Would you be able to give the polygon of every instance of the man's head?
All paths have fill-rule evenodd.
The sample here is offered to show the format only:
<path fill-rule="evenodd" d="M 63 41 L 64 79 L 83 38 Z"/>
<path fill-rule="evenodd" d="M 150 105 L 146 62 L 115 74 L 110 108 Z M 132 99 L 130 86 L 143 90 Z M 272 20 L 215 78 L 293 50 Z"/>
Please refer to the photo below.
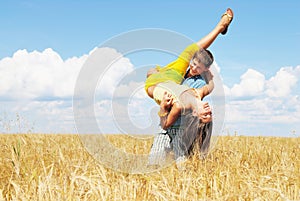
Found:
<path fill-rule="evenodd" d="M 190 62 L 190 74 L 193 76 L 202 74 L 204 72 L 209 70 L 209 68 L 213 62 L 214 60 L 214 58 L 212 54 L 209 50 L 203 49 L 201 48 L 195 53 L 191 61 Z"/>
<path fill-rule="evenodd" d="M 193 108 L 193 115 L 198 117 L 201 122 L 203 123 L 207 123 L 212 121 L 212 112 L 210 107 L 208 103 L 206 102 L 204 102 L 198 99 L 196 99 L 196 106 L 197 107 Z"/>

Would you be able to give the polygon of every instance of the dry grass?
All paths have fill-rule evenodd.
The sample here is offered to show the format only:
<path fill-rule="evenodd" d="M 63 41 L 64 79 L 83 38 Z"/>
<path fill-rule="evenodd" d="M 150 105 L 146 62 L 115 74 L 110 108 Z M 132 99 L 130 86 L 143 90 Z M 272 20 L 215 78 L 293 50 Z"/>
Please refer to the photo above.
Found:
<path fill-rule="evenodd" d="M 300 138 L 250 137 L 228 136 L 219 138 L 216 146 L 206 160 L 200 160 L 196 157 L 190 158 L 186 165 L 187 171 L 178 171 L 175 165 L 152 173 L 138 174 L 132 174 L 116 172 L 100 165 L 85 151 L 79 138 L 74 135 L 35 135 L 0 135 L 1 156 L 0 161 L 0 200 L 300 200 Z M 110 136 L 109 140 L 115 145 L 132 153 L 148 153 L 153 139 L 146 139 L 141 143 L 136 143 L 135 139 L 122 136 Z"/>

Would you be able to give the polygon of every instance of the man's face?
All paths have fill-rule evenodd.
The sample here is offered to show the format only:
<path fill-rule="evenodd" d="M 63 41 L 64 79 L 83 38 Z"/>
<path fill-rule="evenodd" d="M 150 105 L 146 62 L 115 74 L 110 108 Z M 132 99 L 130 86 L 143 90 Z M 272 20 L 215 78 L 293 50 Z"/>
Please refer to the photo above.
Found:
<path fill-rule="evenodd" d="M 208 70 L 203 63 L 199 62 L 195 59 L 192 59 L 190 62 L 190 75 L 192 76 L 199 75 Z"/>
<path fill-rule="evenodd" d="M 196 101 L 197 105 L 197 107 L 193 110 L 194 116 L 198 116 L 198 117 L 201 121 L 203 123 L 207 123 L 212 121 L 212 112 L 210 107 L 208 103 L 206 102 L 200 101 L 202 100 L 197 99 Z"/>

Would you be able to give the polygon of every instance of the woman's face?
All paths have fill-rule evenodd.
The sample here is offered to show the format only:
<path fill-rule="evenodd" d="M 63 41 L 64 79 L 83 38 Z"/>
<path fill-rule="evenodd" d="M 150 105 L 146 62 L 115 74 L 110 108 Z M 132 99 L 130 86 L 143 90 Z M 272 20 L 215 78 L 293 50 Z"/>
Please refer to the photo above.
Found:
<path fill-rule="evenodd" d="M 203 63 L 199 62 L 195 59 L 192 59 L 190 62 L 190 72 L 189 72 L 191 76 L 199 75 L 208 70 Z"/>

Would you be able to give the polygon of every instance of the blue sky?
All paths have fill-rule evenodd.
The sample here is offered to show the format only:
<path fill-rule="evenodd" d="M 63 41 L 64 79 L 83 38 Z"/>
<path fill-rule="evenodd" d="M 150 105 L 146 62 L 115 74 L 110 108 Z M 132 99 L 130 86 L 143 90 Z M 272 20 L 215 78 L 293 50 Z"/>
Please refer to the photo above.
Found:
<path fill-rule="evenodd" d="M 133 30 L 147 28 L 159 28 L 174 31 L 196 41 L 209 32 L 219 20 L 222 13 L 230 6 L 234 11 L 235 16 L 226 36 L 220 36 L 210 48 L 215 56 L 225 88 L 227 104 L 226 108 L 225 133 L 237 133 L 243 135 L 272 135 L 289 136 L 293 133 L 300 134 L 300 118 L 298 114 L 300 102 L 299 94 L 300 86 L 299 81 L 300 61 L 299 57 L 300 47 L 300 2 L 295 0 L 281 1 L 221 1 L 217 2 L 203 1 L 122 1 L 118 0 L 104 1 L 55 1 L 18 1 L 1 1 L 0 12 L 0 68 L 1 72 L 0 95 L 2 120 L 3 132 L 7 131 L 7 125 L 10 119 L 15 119 L 16 113 L 25 118 L 28 125 L 33 123 L 36 132 L 48 132 L 63 133 L 74 132 L 74 121 L 72 117 L 72 94 L 74 87 L 74 80 L 85 60 L 92 50 L 117 35 Z M 170 57 L 166 57 L 155 54 L 155 59 L 149 56 L 130 58 L 128 66 L 133 65 L 133 67 L 151 62 L 165 64 L 169 62 Z M 69 82 L 59 83 L 66 79 L 66 74 L 71 74 Z M 250 81 L 259 87 L 253 91 Z"/>

